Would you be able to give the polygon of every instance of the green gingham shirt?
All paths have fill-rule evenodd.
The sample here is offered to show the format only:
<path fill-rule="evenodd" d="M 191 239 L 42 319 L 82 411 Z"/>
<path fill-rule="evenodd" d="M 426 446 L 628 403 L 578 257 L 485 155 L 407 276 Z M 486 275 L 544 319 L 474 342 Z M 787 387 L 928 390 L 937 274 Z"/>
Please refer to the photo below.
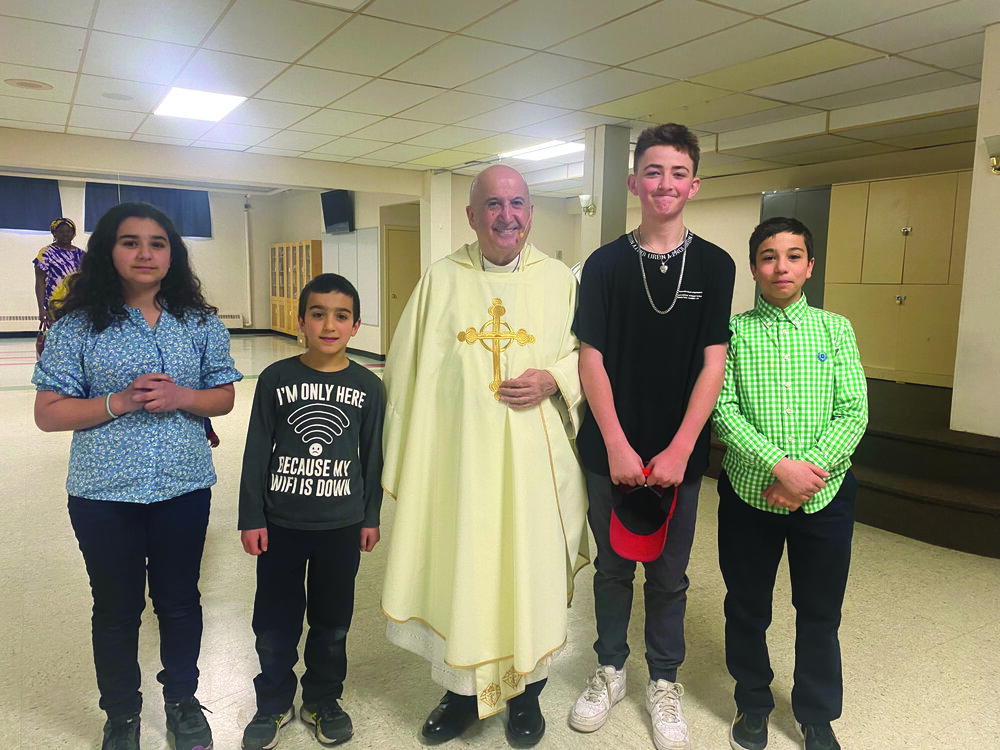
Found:
<path fill-rule="evenodd" d="M 782 457 L 812 462 L 830 473 L 826 486 L 801 506 L 807 514 L 824 508 L 837 492 L 850 465 L 850 457 L 865 431 L 868 417 L 867 386 L 852 327 L 846 318 L 808 305 L 804 295 L 784 311 L 759 298 L 754 309 L 734 316 L 729 323 L 733 335 L 728 348 L 724 384 L 713 415 L 716 432 L 728 449 L 722 463 L 738 496 L 755 508 L 786 514 L 788 509 L 771 507 L 760 494 L 776 480 L 770 471 Z"/>

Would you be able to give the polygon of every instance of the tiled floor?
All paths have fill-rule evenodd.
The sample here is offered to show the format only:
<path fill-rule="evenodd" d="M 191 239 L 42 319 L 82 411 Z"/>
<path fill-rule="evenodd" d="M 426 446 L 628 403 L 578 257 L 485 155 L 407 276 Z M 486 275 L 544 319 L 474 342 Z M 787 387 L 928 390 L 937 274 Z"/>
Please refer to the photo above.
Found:
<path fill-rule="evenodd" d="M 858 525 L 842 631 L 846 689 L 844 718 L 835 725 L 844 747 L 851 750 L 1000 749 L 1000 562 L 941 549 Z M 3 750 L 97 749 L 103 718 L 98 709 L 89 638 L 90 600 L 85 570 L 67 518 L 64 485 L 70 434 L 41 434 L 32 422 L 32 340 L 0 340 L 0 400 L 4 535 L 0 548 L 0 742 Z M 236 529 L 236 504 L 243 439 L 255 380 L 249 377 L 237 387 L 236 409 L 213 422 L 223 442 L 214 454 L 219 475 L 201 578 L 205 619 L 199 698 L 209 707 L 218 750 L 238 749 L 242 728 L 255 711 L 251 681 L 256 669 L 250 620 L 255 566 L 242 551 Z M 423 662 L 386 642 L 379 600 L 387 540 L 392 536 L 393 506 L 388 499 L 383 512 L 383 542 L 362 560 L 355 619 L 349 640 L 350 674 L 343 704 L 353 717 L 356 733 L 349 748 L 417 748 L 419 726 L 441 695 Z M 715 484 L 706 479 L 692 560 L 687 625 L 688 656 L 679 676 L 686 689 L 684 705 L 696 749 L 725 748 L 733 707 L 723 651 L 722 583 L 715 556 Z M 567 645 L 557 657 L 541 701 L 549 727 L 540 749 L 652 748 L 651 733 L 642 703 L 646 676 L 642 657 L 641 588 L 637 587 L 631 633 L 630 692 L 600 732 L 582 736 L 567 727 L 567 712 L 594 666 L 591 567 L 579 573 Z M 794 615 L 790 604 L 786 572 L 781 572 L 770 636 L 778 706 L 773 717 L 770 750 L 797 748 L 789 703 Z M 158 658 L 155 618 L 147 607 L 141 637 L 141 659 L 146 699 L 142 740 L 145 750 L 168 748 L 157 682 Z M 289 340 L 259 336 L 236 336 L 232 345 L 238 366 L 250 377 L 272 360 L 296 352 Z M 506 747 L 501 717 L 493 717 L 448 747 Z M 281 749 L 320 747 L 298 719 L 282 731 Z"/>

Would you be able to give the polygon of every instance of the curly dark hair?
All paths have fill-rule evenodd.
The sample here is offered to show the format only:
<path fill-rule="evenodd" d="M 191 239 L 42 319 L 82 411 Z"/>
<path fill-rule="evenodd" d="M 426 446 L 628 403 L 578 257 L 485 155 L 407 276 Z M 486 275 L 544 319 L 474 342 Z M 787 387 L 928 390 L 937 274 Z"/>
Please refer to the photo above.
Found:
<path fill-rule="evenodd" d="M 201 290 L 201 283 L 191 270 L 187 248 L 169 217 L 152 205 L 144 203 L 121 203 L 111 208 L 102 216 L 89 239 L 79 273 L 74 277 L 66 297 L 56 314 L 58 318 L 80 309 L 87 313 L 96 331 L 102 331 L 114 322 L 128 319 L 119 276 L 113 261 L 113 252 L 118 236 L 118 228 L 125 219 L 133 217 L 151 219 L 160 225 L 166 233 L 170 246 L 170 267 L 162 282 L 156 298 L 159 304 L 177 318 L 193 313 L 204 317 L 217 313 L 217 309 L 206 301 Z"/>

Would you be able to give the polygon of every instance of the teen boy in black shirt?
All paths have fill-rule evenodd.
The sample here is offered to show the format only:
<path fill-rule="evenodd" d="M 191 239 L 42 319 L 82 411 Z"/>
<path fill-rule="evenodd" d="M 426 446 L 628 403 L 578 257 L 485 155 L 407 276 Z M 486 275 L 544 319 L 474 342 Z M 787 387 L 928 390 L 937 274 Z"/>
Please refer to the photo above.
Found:
<path fill-rule="evenodd" d="M 684 619 L 688 581 L 686 570 L 693 538 L 701 477 L 708 464 L 709 438 L 708 419 L 722 386 L 736 264 L 724 250 L 692 234 L 683 224 L 683 207 L 698 191 L 697 165 L 700 153 L 696 137 L 683 125 L 669 124 L 647 129 L 638 138 L 628 189 L 641 200 L 641 226 L 594 252 L 584 265 L 574 331 L 581 341 L 580 374 L 589 405 L 577 442 L 586 477 L 590 504 L 588 519 L 597 543 L 594 586 L 598 638 L 594 645 L 600 665 L 572 710 L 569 724 L 579 731 L 594 731 L 604 724 L 612 705 L 624 697 L 628 623 L 633 593 L 635 562 L 617 555 L 609 540 L 612 499 L 619 485 L 677 486 L 677 502 L 661 556 L 645 565 L 645 646 L 650 677 L 645 697 L 658 750 L 683 750 L 691 745 L 680 702 L 683 689 L 675 677 L 684 656 Z"/>

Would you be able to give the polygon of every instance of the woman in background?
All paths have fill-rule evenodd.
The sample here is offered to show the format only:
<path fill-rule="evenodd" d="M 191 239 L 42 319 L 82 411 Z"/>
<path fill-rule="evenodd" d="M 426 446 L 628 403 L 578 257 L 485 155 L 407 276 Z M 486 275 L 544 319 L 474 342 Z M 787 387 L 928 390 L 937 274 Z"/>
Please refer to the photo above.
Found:
<path fill-rule="evenodd" d="M 59 310 L 32 380 L 36 385 L 35 422 L 44 431 L 73 430 L 67 483 L 69 516 L 88 570 L 94 601 L 92 623 L 93 646 L 101 708 L 107 713 L 102 750 L 138 750 L 141 704 L 138 637 L 147 584 L 158 621 L 162 669 L 156 677 L 163 686 L 167 726 L 178 750 L 210 750 L 213 737 L 196 695 L 202 620 L 198 579 L 209 514 L 211 487 L 216 481 L 203 419 L 228 413 L 234 405 L 234 382 L 241 378 L 230 357 L 228 332 L 204 297 L 189 264 L 187 249 L 168 217 L 149 204 L 125 203 L 108 210 L 92 233 L 80 271 Z"/>
<path fill-rule="evenodd" d="M 77 272 L 80 268 L 84 254 L 83 250 L 73 244 L 76 232 L 75 222 L 67 218 L 59 218 L 50 223 L 50 228 L 54 241 L 40 250 L 33 262 L 35 269 L 35 294 L 38 306 L 39 320 L 44 329 L 51 324 L 52 320 L 49 310 L 49 303 L 53 292 L 63 281 L 68 276 Z"/>

